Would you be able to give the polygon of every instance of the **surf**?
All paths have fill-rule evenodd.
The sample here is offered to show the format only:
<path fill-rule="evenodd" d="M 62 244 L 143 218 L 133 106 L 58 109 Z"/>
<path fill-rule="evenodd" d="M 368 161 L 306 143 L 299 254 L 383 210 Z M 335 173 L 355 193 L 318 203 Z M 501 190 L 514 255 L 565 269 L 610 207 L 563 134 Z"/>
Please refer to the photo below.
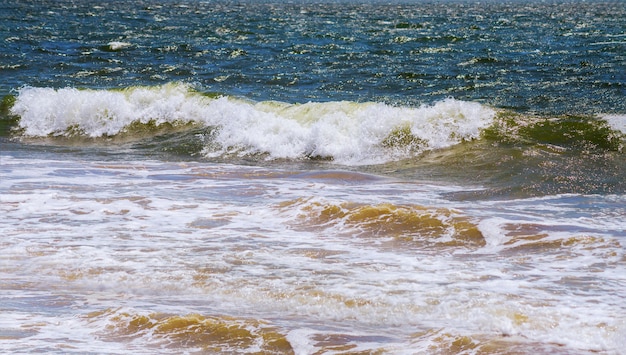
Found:
<path fill-rule="evenodd" d="M 103 90 L 68 88 L 45 88 L 25 87 L 19 90 L 9 112 L 19 118 L 17 130 L 22 137 L 80 137 L 92 139 L 154 135 L 158 135 L 182 128 L 207 128 L 206 143 L 202 152 L 204 156 L 213 157 L 228 155 L 243 156 L 263 155 L 267 159 L 328 159 L 347 165 L 375 164 L 409 157 L 424 151 L 449 147 L 461 142 L 478 138 L 483 130 L 491 125 L 496 113 L 494 109 L 477 103 L 462 101 L 451 98 L 418 107 L 403 107 L 374 102 L 354 102 L 350 101 L 291 103 L 268 101 L 255 102 L 233 96 L 204 94 L 185 84 L 174 83 L 155 87 L 131 87 L 119 90 Z"/>

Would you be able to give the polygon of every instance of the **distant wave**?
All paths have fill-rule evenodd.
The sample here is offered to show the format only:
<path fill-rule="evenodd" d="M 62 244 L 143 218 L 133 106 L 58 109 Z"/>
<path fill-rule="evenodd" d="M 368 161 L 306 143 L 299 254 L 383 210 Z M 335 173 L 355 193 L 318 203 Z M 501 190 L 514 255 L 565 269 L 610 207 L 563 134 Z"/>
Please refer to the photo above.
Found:
<path fill-rule="evenodd" d="M 20 89 L 10 112 L 19 117 L 18 125 L 22 135 L 33 137 L 110 137 L 123 134 L 145 136 L 140 132 L 162 126 L 179 127 L 189 125 L 211 128 L 203 154 L 208 156 L 235 155 L 264 155 L 269 159 L 293 159 L 312 158 L 327 159 L 350 165 L 380 163 L 405 158 L 423 151 L 449 147 L 464 141 L 478 138 L 483 130 L 492 125 L 497 112 L 493 109 L 477 103 L 449 99 L 418 107 L 396 107 L 381 103 L 334 102 L 295 104 L 270 101 L 254 102 L 227 96 L 209 96 L 196 91 L 187 85 L 175 83 L 154 87 L 132 87 L 121 90 L 82 90 L 71 88 L 60 89 L 27 87 Z"/>

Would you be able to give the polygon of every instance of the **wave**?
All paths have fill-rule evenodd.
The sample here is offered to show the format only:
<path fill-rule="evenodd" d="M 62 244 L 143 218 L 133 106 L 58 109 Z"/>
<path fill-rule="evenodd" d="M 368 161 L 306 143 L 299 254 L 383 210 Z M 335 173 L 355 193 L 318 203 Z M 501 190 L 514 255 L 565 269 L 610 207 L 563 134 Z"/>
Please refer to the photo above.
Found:
<path fill-rule="evenodd" d="M 229 155 L 245 156 L 262 155 L 269 159 L 327 159 L 350 165 L 378 163 L 410 157 L 417 152 L 448 147 L 480 136 L 482 130 L 490 126 L 496 114 L 496 110 L 480 104 L 456 100 L 451 98 L 421 107 L 398 107 L 381 103 L 333 102 L 294 104 L 270 101 L 252 102 L 235 97 L 203 94 L 184 84 L 177 83 L 154 87 L 133 87 L 120 90 L 82 90 L 71 88 L 60 89 L 25 87 L 19 90 L 10 110 L 12 114 L 19 117 L 18 127 L 23 137 L 86 137 L 145 136 L 146 132 L 156 134 L 163 134 L 163 128 L 174 129 L 183 127 L 204 128 L 205 142 L 203 154 L 210 157 Z"/>
<path fill-rule="evenodd" d="M 546 117 L 520 114 L 512 112 L 502 112 L 492 126 L 484 132 L 484 137 L 503 143 L 522 145 L 532 145 L 551 146 L 558 150 L 579 149 L 597 149 L 611 151 L 622 151 L 624 147 L 624 140 L 626 136 L 625 115 L 602 115 L 597 117 L 582 115 L 563 115 L 556 117 Z"/>
<path fill-rule="evenodd" d="M 133 142 L 142 149 L 173 152 L 192 156 L 201 155 L 212 159 L 237 157 L 271 160 L 283 159 L 298 160 L 326 160 L 345 165 L 379 164 L 425 157 L 425 153 L 444 150 L 454 155 L 465 154 L 477 149 L 485 150 L 485 145 L 502 149 L 531 147 L 556 153 L 572 150 L 623 151 L 626 136 L 625 115 L 609 114 L 596 117 L 569 115 L 558 117 L 542 117 L 494 108 L 479 103 L 462 101 L 451 98 L 418 107 L 400 107 L 382 103 L 341 101 L 295 104 L 272 101 L 255 102 L 226 95 L 198 92 L 190 84 L 172 83 L 161 86 L 103 90 L 67 88 L 60 89 L 27 87 L 19 89 L 16 96 L 6 96 L 2 102 L 2 127 L 11 126 L 23 138 L 41 137 L 85 142 L 102 141 L 118 143 Z"/>
<path fill-rule="evenodd" d="M 447 247 L 451 248 L 462 247 L 475 249 L 485 246 L 485 240 L 482 233 L 473 221 L 456 210 L 443 208 L 434 208 L 418 205 L 398 205 L 386 203 L 372 205 L 368 204 L 346 203 L 331 203 L 313 198 L 307 199 L 300 199 L 285 201 L 278 206 L 279 210 L 295 217 L 290 226 L 296 229 L 300 228 L 306 230 L 331 229 L 333 235 L 344 235 L 355 236 L 365 239 L 376 239 L 380 242 L 396 245 L 401 245 L 405 248 L 415 247 L 426 248 L 434 247 L 438 248 Z"/>
<path fill-rule="evenodd" d="M 145 339 L 157 347 L 178 349 L 182 347 L 191 348 L 200 352 L 237 352 L 289 353 L 294 352 L 285 334 L 281 333 L 279 328 L 264 320 L 248 319 L 242 319 L 225 316 L 205 316 L 198 314 L 179 315 L 155 313 L 145 314 L 139 313 L 131 309 L 126 310 L 119 308 L 93 312 L 83 317 L 90 323 L 96 326 L 102 326 L 102 336 L 111 341 Z"/>

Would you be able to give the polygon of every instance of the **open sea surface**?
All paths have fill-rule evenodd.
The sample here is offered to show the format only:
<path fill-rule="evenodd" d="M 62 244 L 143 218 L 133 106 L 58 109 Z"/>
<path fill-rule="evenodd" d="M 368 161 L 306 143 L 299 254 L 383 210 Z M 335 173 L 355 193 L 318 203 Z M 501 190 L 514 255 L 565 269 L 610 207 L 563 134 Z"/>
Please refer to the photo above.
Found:
<path fill-rule="evenodd" d="M 0 353 L 15 354 L 593 354 L 626 354 L 626 2 L 569 0 L 462 1 L 356 0 L 257 1 L 143 0 L 138 1 L 0 0 Z"/>

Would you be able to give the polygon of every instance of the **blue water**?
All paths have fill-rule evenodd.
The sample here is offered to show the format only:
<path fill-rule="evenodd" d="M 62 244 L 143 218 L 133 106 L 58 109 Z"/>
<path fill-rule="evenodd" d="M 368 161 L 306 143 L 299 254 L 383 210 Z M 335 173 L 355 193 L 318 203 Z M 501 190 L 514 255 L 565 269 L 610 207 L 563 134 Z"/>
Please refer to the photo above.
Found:
<path fill-rule="evenodd" d="M 25 87 L 88 89 L 110 91 L 184 84 L 187 90 L 211 97 L 224 96 L 257 102 L 275 101 L 290 105 L 311 102 L 382 103 L 390 106 L 415 109 L 449 98 L 483 105 L 499 112 L 490 127 L 480 126 L 479 136 L 461 131 L 449 134 L 458 141 L 482 139 L 447 152 L 424 157 L 422 153 L 447 146 L 430 142 L 415 149 L 415 142 L 429 141 L 434 135 L 417 126 L 415 114 L 407 118 L 413 126 L 408 137 L 399 125 L 387 132 L 404 150 L 402 154 L 388 153 L 389 159 L 368 159 L 400 166 L 371 168 L 369 172 L 394 171 L 404 178 L 458 180 L 457 166 L 470 156 L 468 181 L 492 185 L 500 196 L 512 193 L 531 195 L 558 193 L 623 193 L 626 189 L 622 177 L 626 169 L 623 155 L 626 103 L 626 8 L 623 1 L 492 2 L 320 1 L 288 2 L 159 1 L 127 2 L 3 1 L 0 13 L 0 95 L 4 95 L 3 136 L 21 133 L 8 133 L 16 124 L 31 135 L 65 135 L 75 131 L 91 137 L 101 135 L 86 123 L 98 118 L 81 116 L 88 112 L 111 112 L 124 103 L 109 102 L 110 108 L 93 102 L 59 112 L 58 99 L 76 104 L 77 97 L 60 99 L 41 93 L 29 99 L 18 91 Z M 207 113 L 200 117 L 176 117 L 180 121 L 201 122 L 208 127 L 152 142 L 141 140 L 124 151 L 167 159 L 191 157 L 195 160 L 218 156 L 228 161 L 235 157 L 214 152 L 237 151 L 245 159 L 274 158 L 313 157 L 345 163 L 340 154 L 319 147 L 346 139 L 339 135 L 310 138 L 294 151 L 280 154 L 260 141 L 273 142 L 272 136 L 215 140 L 214 132 L 225 124 L 206 117 L 217 113 Z M 129 115 L 158 123 L 173 119 L 174 114 L 157 113 L 157 119 L 136 111 Z M 350 156 L 361 165 L 367 165 L 366 152 L 361 148 Z M 49 111 L 36 117 L 42 122 L 26 118 L 28 107 Z M 335 108 L 322 108 L 309 119 L 327 121 L 323 116 Z M 118 115 L 98 124 L 128 124 Z M 468 119 L 471 109 L 465 108 L 452 121 Z M 373 144 L 389 145 L 391 140 L 376 136 Z M 22 110 L 9 112 L 15 98 L 19 99 Z M 245 113 L 229 113 L 242 120 Z M 327 129 L 340 132 L 338 124 Z M 372 138 L 366 133 L 362 141 Z"/>
<path fill-rule="evenodd" d="M 238 95 L 255 100 L 277 100 L 291 103 L 313 101 L 379 101 L 405 105 L 433 102 L 448 96 L 516 110 L 554 114 L 621 113 L 626 112 L 626 61 L 625 6 L 623 1 L 513 1 L 509 2 L 423 1 L 271 1 L 267 2 L 181 1 L 100 2 L 96 1 L 3 1 L 0 7 L 0 93 L 5 95 L 24 85 L 49 87 L 118 88 L 139 85 L 154 85 L 180 81 L 196 84 L 201 91 Z M 110 42 L 127 43 L 118 48 Z"/>

